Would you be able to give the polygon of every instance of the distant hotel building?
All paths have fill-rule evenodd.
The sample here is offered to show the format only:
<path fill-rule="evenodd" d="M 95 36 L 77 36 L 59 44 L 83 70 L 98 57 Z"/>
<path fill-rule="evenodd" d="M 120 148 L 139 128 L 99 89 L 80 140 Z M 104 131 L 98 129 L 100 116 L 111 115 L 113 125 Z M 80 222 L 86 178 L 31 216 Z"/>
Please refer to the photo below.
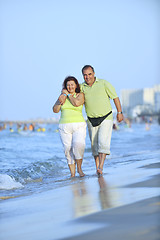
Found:
<path fill-rule="evenodd" d="M 152 88 L 136 89 L 122 89 L 121 92 L 121 100 L 124 113 L 128 114 L 126 115 L 135 116 L 141 114 L 153 114 L 160 113 L 160 85 L 156 85 Z"/>

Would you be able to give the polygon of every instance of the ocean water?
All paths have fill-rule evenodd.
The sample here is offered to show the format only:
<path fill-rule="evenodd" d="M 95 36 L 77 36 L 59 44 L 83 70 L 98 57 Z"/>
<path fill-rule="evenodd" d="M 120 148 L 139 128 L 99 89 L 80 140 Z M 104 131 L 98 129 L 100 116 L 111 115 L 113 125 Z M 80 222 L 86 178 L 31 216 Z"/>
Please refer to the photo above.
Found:
<path fill-rule="evenodd" d="M 70 174 L 63 150 L 62 144 L 60 140 L 58 129 L 58 124 L 50 124 L 41 126 L 46 130 L 43 132 L 17 131 L 16 126 L 13 126 L 13 130 L 11 133 L 8 125 L 6 130 L 0 131 L 0 199 L 2 200 L 7 198 L 27 196 L 53 189 L 59 189 L 64 186 L 74 184 L 80 182 L 81 178 L 77 174 L 74 180 L 70 178 Z M 123 183 L 123 176 L 128 174 L 128 170 L 124 173 L 125 169 L 129 169 L 129 167 L 139 167 L 139 168 L 145 164 L 149 164 L 159 162 L 160 152 L 160 126 L 156 123 L 151 125 L 149 130 L 146 131 L 145 124 L 132 124 L 131 128 L 127 128 L 125 124 L 119 124 L 119 130 L 113 130 L 111 145 L 111 154 L 104 163 L 104 174 L 112 174 L 114 169 L 114 176 L 121 179 L 121 184 L 127 184 L 126 177 Z M 88 179 L 95 177 L 96 173 L 94 160 L 92 156 L 89 137 L 87 131 L 86 146 L 82 168 Z M 153 174 L 157 174 L 153 168 Z M 132 183 L 132 179 L 130 179 L 128 183 Z M 133 179 L 133 183 L 137 180 Z"/>

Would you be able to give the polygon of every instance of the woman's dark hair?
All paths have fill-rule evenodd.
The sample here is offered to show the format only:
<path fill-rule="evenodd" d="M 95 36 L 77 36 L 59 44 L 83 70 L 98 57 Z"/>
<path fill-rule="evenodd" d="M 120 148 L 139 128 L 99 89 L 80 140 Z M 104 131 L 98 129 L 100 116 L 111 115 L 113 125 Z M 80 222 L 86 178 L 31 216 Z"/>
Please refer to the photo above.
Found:
<path fill-rule="evenodd" d="M 76 85 L 75 93 L 76 91 L 76 93 L 80 93 L 80 86 L 77 79 L 76 78 L 72 76 L 67 76 L 69 77 L 66 77 L 63 83 L 63 88 L 67 89 L 67 82 L 70 81 L 74 81 Z"/>

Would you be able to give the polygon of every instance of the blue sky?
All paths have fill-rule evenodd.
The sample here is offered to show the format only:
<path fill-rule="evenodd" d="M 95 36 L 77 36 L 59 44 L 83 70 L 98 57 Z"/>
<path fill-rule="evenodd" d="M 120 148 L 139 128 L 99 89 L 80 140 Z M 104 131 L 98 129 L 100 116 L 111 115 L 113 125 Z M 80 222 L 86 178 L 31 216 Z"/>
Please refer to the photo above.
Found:
<path fill-rule="evenodd" d="M 120 96 L 120 90 L 126 88 L 140 88 L 151 87 L 160 82 L 159 63 L 159 20 L 160 0 L 52 0 L 0 0 L 0 106 L 0 120 L 27 120 L 31 118 L 44 118 L 57 117 L 52 112 L 52 106 L 60 94 L 62 83 L 65 77 L 69 75 L 73 75 L 82 83 L 83 79 L 81 72 L 81 68 L 86 64 L 91 64 L 95 68 L 96 76 L 107 80 L 114 85 L 119 96 Z"/>

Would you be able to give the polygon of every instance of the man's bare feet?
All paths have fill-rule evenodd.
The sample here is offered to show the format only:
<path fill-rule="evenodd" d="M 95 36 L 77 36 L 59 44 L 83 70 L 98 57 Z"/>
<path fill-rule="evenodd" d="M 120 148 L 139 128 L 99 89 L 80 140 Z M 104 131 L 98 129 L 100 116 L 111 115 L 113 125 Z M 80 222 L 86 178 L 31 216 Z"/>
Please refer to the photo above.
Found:
<path fill-rule="evenodd" d="M 102 173 L 103 169 L 99 168 L 97 170 L 97 175 L 100 176 L 104 173 L 103 172 Z"/>

